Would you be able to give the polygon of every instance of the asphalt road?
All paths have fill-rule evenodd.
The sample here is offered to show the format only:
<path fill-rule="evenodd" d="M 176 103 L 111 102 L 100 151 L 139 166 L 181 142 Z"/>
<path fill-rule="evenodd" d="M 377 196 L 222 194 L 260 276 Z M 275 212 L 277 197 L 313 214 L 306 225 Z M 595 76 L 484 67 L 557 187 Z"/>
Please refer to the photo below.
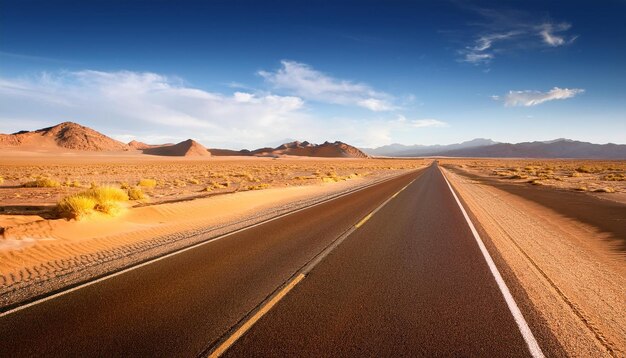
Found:
<path fill-rule="evenodd" d="M 350 357 L 447 356 L 528 357 L 529 351 L 469 228 L 440 171 L 433 165 L 416 181 L 378 212 L 339 246 L 279 303 L 226 352 L 227 357 L 273 356 Z"/>
<path fill-rule="evenodd" d="M 413 172 L 323 204 L 312 207 L 225 238 L 167 258 L 10 314 L 0 318 L 0 357 L 56 356 L 101 356 L 192 357 L 202 352 L 262 301 L 299 269 L 363 217 L 420 174 Z"/>
<path fill-rule="evenodd" d="M 0 318 L 0 356 L 14 357 L 33 356 L 138 356 L 191 357 L 208 352 L 222 342 L 280 287 L 294 277 L 312 259 L 340 237 L 346 238 L 309 272 L 240 338 L 226 351 L 226 355 L 236 357 L 267 356 L 530 356 L 529 350 L 461 211 L 437 166 L 433 165 L 423 171 L 409 174 L 198 247 L 4 316 Z M 360 221 L 386 201 L 390 200 L 365 222 Z"/>

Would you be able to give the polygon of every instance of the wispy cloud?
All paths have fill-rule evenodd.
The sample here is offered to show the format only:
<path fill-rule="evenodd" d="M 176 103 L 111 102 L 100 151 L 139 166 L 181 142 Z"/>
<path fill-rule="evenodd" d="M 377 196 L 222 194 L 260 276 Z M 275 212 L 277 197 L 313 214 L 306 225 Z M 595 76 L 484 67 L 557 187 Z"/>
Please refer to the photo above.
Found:
<path fill-rule="evenodd" d="M 567 23 L 552 24 L 550 23 L 544 23 L 539 26 L 539 33 L 545 44 L 554 47 L 562 46 L 572 42 L 576 40 L 577 36 L 574 36 L 567 38 L 563 35 L 561 33 L 565 32 L 571 28 L 571 24 Z"/>
<path fill-rule="evenodd" d="M 128 71 L 110 72 L 85 70 L 72 72 L 45 73 L 36 77 L 15 79 L 0 78 L 0 121 L 14 121 L 25 118 L 55 122 L 71 120 L 87 124 L 97 124 L 111 128 L 120 128 L 138 133 L 166 132 L 179 139 L 192 137 L 210 142 L 221 142 L 225 139 L 256 143 L 263 142 L 274 135 L 285 137 L 290 130 L 299 131 L 299 127 L 306 128 L 308 119 L 303 109 L 304 101 L 300 97 L 238 91 L 231 94 L 214 93 L 187 86 L 178 79 L 147 72 L 132 72 Z"/>
<path fill-rule="evenodd" d="M 518 11 L 499 11 L 491 9 L 473 9 L 484 21 L 470 25 L 478 30 L 470 44 L 459 50 L 460 61 L 477 65 L 482 64 L 488 64 L 499 55 L 513 50 L 547 47 L 556 47 L 563 46 L 573 43 L 577 37 L 567 33 L 572 28 L 571 24 L 564 22 L 556 23 L 549 20 L 539 21 L 530 14 Z"/>
<path fill-rule="evenodd" d="M 341 140 L 359 146 L 377 146 L 389 143 L 395 134 L 422 130 L 427 127 L 443 127 L 446 123 L 432 119 L 407 120 L 404 116 L 344 118 L 315 115 L 314 107 L 308 106 L 303 97 L 294 95 L 282 95 L 258 90 L 237 88 L 228 93 L 211 92 L 190 86 L 182 79 L 149 72 L 81 70 L 44 73 L 36 76 L 16 78 L 0 78 L 0 130 L 10 132 L 25 129 L 34 129 L 64 121 L 75 121 L 95 128 L 122 140 L 136 139 L 150 143 L 174 142 L 193 137 L 209 147 L 225 147 L 237 149 L 261 147 L 283 138 L 302 138 L 310 141 Z M 326 89 L 345 96 L 352 103 L 378 112 L 390 107 L 384 96 L 373 96 L 378 93 L 366 86 L 349 82 L 337 88 L 340 83 L 333 79 Z M 361 97 L 347 94 L 355 92 L 367 95 Z M 318 94 L 325 98 L 329 93 Z"/>
<path fill-rule="evenodd" d="M 499 100 L 503 99 L 505 106 L 534 106 L 548 101 L 568 99 L 584 92 L 584 89 L 572 89 L 555 87 L 549 91 L 544 92 L 532 90 L 514 91 L 509 91 L 506 95 L 501 98 L 500 96 L 491 96 L 495 100 Z"/>
<path fill-rule="evenodd" d="M 374 111 L 389 111 L 397 108 L 392 103 L 392 96 L 383 92 L 377 91 L 365 84 L 335 78 L 316 70 L 309 65 L 293 61 L 283 60 L 279 69 L 275 71 L 258 71 L 260 75 L 275 88 L 306 99 L 326 103 L 359 106 Z"/>
<path fill-rule="evenodd" d="M 408 119 L 403 115 L 398 115 L 396 121 L 402 125 L 418 128 L 435 127 L 441 128 L 442 127 L 449 127 L 448 123 L 435 119 Z"/>

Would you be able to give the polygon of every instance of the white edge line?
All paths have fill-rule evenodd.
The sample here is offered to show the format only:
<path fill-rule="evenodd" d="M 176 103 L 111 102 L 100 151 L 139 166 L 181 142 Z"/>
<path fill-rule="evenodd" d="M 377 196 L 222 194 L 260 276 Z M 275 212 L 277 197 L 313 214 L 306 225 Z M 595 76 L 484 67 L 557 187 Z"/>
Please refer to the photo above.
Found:
<path fill-rule="evenodd" d="M 442 170 L 440 170 L 449 188 L 469 226 L 476 241 L 500 290 L 504 297 L 508 307 L 525 341 L 532 356 L 538 358 L 543 358 L 544 355 L 517 304 L 514 299 L 501 275 L 472 222 L 448 180 Z"/>
<path fill-rule="evenodd" d="M 76 286 L 36 300 L 0 313 L 0 318 L 4 317 L 22 310 L 53 299 L 89 286 L 112 278 L 153 263 L 219 240 L 255 227 L 271 222 L 307 209 L 312 208 L 355 193 L 413 172 L 412 171 L 388 178 L 344 193 L 292 211 L 287 212 L 260 222 L 227 233 L 195 244 L 169 253 L 165 255 L 157 257 L 136 265 L 131 266 L 121 270 L 93 280 L 80 284 Z M 418 171 L 425 168 L 420 168 L 415 170 Z"/>

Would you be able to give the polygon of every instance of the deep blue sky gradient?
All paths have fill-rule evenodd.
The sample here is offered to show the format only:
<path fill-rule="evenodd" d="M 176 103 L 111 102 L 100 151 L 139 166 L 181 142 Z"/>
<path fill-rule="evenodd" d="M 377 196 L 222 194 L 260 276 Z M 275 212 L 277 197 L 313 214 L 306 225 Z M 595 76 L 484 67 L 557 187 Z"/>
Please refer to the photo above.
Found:
<path fill-rule="evenodd" d="M 282 59 L 297 61 L 336 78 L 367 84 L 376 90 L 393 95 L 399 103 L 404 97 L 414 99 L 403 105 L 402 115 L 408 118 L 435 118 L 450 124 L 445 128 L 424 128 L 395 136 L 389 140 L 405 143 L 450 143 L 483 136 L 502 141 L 545 140 L 557 137 L 565 137 L 596 142 L 626 142 L 626 1 L 500 1 L 475 3 L 458 1 L 142 1 L 4 1 L 0 4 L 0 78 L 18 78 L 43 72 L 93 70 L 150 72 L 181 78 L 188 86 L 212 92 L 231 93 L 233 82 L 283 95 L 291 95 L 279 89 L 271 89 L 256 72 L 277 70 Z M 476 9 L 520 13 L 519 19 L 571 23 L 569 34 L 579 36 L 572 44 L 554 47 L 511 44 L 488 64 L 474 64 L 460 61 L 459 50 L 472 45 L 474 40 L 484 29 L 476 24 L 486 22 Z M 506 107 L 489 96 L 506 94 L 510 90 L 547 91 L 554 87 L 581 88 L 586 92 L 569 99 L 552 101 L 530 107 Z M 307 101 L 307 108 L 323 122 L 334 117 L 366 118 L 383 116 L 363 109 Z M 1 129 L 20 126 L 4 122 Z"/>

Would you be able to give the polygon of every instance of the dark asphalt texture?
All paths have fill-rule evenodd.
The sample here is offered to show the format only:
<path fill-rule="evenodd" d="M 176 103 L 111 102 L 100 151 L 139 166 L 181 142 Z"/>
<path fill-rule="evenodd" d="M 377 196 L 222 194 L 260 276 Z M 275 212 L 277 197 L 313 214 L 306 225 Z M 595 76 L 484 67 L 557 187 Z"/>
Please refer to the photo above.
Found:
<path fill-rule="evenodd" d="M 227 357 L 397 357 L 401 356 L 526 357 L 529 352 L 520 332 L 455 200 L 437 167 L 432 165 L 411 185 L 352 234 L 323 261 L 295 288 L 226 352 Z"/>
<path fill-rule="evenodd" d="M 401 188 L 421 174 L 413 172 L 320 205 L 315 206 L 225 238 L 164 259 L 30 307 L 0 318 L 0 357 L 93 357 L 193 357 L 203 351 L 325 247 Z"/>

